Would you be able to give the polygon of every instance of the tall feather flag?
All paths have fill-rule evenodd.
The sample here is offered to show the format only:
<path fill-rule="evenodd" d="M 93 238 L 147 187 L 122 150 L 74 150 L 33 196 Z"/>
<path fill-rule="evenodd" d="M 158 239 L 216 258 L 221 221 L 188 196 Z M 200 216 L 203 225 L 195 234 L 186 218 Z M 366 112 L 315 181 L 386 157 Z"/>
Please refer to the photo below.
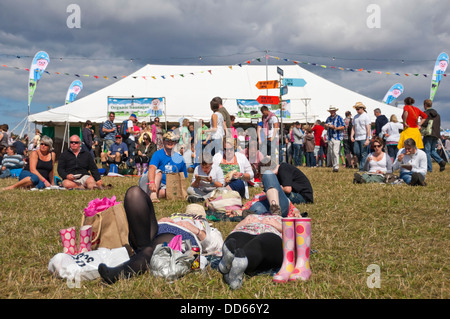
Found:
<path fill-rule="evenodd" d="M 69 87 L 66 95 L 65 104 L 68 104 L 73 102 L 79 93 L 83 88 L 83 85 L 81 81 L 79 80 L 74 80 Z"/>
<path fill-rule="evenodd" d="M 30 106 L 32 98 L 36 89 L 36 87 L 44 72 L 50 61 L 49 55 L 44 51 L 40 51 L 35 54 L 32 62 L 29 75 L 28 96 L 28 100 L 29 112 L 30 114 Z"/>
<path fill-rule="evenodd" d="M 389 89 L 385 96 L 383 100 L 384 103 L 389 104 L 393 102 L 396 99 L 403 93 L 404 89 L 403 85 L 400 83 L 396 83 Z"/>
<path fill-rule="evenodd" d="M 443 52 L 438 56 L 438 57 L 435 64 L 432 76 L 431 86 L 430 93 L 430 99 L 433 100 L 443 75 L 444 75 L 448 65 L 449 61 L 449 57 L 447 53 Z"/>

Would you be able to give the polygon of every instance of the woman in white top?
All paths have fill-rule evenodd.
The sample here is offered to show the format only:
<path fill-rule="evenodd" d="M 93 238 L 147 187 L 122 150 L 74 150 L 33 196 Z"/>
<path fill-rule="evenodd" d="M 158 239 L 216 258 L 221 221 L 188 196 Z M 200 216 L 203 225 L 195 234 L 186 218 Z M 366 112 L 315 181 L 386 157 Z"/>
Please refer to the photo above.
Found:
<path fill-rule="evenodd" d="M 236 147 L 236 139 L 230 138 L 226 138 L 224 141 L 224 150 L 221 152 L 214 155 L 213 160 L 213 164 L 219 166 L 222 170 L 225 177 L 225 185 L 230 189 L 237 191 L 242 197 L 249 198 L 248 186 L 247 182 L 253 178 L 254 174 L 250 162 L 244 154 L 235 151 Z"/>
<path fill-rule="evenodd" d="M 385 175 L 388 173 L 392 173 L 392 162 L 389 156 L 383 151 L 384 141 L 381 137 L 374 137 L 372 144 L 374 152 L 368 155 L 365 164 L 363 168 L 364 173 L 361 175 L 357 173 L 354 174 L 354 183 L 383 183 L 385 180 Z"/>
<path fill-rule="evenodd" d="M 219 105 L 211 104 L 211 109 L 213 113 L 211 117 L 210 129 L 208 130 L 202 131 L 202 134 L 206 133 L 210 133 L 212 139 L 211 143 L 206 146 L 204 151 L 209 153 L 214 156 L 217 153 L 222 150 L 222 145 L 223 139 L 225 134 L 226 126 L 223 116 L 219 111 Z"/>
<path fill-rule="evenodd" d="M 390 118 L 390 122 L 389 122 L 382 127 L 382 133 L 386 139 L 386 145 L 388 154 L 391 158 L 392 162 L 395 160 L 398 150 L 397 146 L 400 139 L 400 133 L 403 128 L 403 124 L 398 122 L 396 115 L 392 114 Z"/>

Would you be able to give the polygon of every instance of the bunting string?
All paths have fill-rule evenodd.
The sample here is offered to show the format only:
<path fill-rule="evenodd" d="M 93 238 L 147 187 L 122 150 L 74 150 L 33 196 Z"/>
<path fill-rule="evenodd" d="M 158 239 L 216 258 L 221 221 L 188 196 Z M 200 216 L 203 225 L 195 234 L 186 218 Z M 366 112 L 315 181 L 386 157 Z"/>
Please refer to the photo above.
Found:
<path fill-rule="evenodd" d="M 314 66 L 319 68 L 352 72 L 364 72 L 372 74 L 414 77 L 430 77 L 434 75 L 432 74 L 408 72 L 406 73 L 402 72 L 382 71 L 365 69 L 364 67 L 353 68 L 334 66 L 327 65 L 318 63 L 301 61 L 269 55 L 255 58 L 233 65 L 227 65 L 230 70 L 236 67 L 241 67 L 244 65 L 254 64 L 256 62 L 261 63 L 265 63 L 265 60 L 273 59 L 276 60 L 294 64 L 299 66 L 304 65 Z M 212 70 L 209 70 L 197 72 L 191 72 L 179 74 L 153 75 L 141 75 L 137 76 L 123 75 L 120 76 L 116 75 L 104 76 L 85 74 L 78 74 L 63 72 L 50 72 L 46 70 L 44 72 L 49 75 L 62 75 L 75 77 L 79 78 L 83 77 L 107 80 L 117 80 L 128 77 L 135 79 L 153 80 L 160 79 L 166 80 L 167 79 L 178 77 L 184 78 L 188 76 L 195 76 L 201 74 L 208 73 L 212 75 Z M 6 68 L 30 72 L 28 68 L 23 68 L 2 64 L 1 67 Z M 447 73 L 443 74 L 446 78 Z"/>

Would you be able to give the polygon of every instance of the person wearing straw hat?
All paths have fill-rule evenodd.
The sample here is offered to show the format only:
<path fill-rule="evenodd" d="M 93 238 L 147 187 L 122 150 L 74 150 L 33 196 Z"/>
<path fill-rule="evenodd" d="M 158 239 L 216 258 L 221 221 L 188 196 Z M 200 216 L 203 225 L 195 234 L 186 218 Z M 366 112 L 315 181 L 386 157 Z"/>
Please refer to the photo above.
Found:
<path fill-rule="evenodd" d="M 359 164 L 359 170 L 362 171 L 368 154 L 370 150 L 371 126 L 371 121 L 366 111 L 366 106 L 361 102 L 357 102 L 354 106 L 357 112 L 353 120 L 353 125 L 351 133 L 351 141 L 355 144 L 353 145 L 354 155 L 358 158 Z"/>
<path fill-rule="evenodd" d="M 333 172 L 338 172 L 339 168 L 340 153 L 341 147 L 341 142 L 343 138 L 343 132 L 345 128 L 344 123 L 342 117 L 336 114 L 338 108 L 331 106 L 328 110 L 330 116 L 326 119 L 325 123 L 325 127 L 327 130 L 328 148 L 327 153 L 327 157 L 331 159 L 332 164 L 333 168 Z"/>
<path fill-rule="evenodd" d="M 168 132 L 163 135 L 163 148 L 154 153 L 149 164 L 149 168 L 147 174 L 144 174 L 139 181 L 140 188 L 150 194 L 150 198 L 154 203 L 159 202 L 158 198 L 162 198 L 166 197 L 166 173 L 179 172 L 183 172 L 186 179 L 187 177 L 187 170 L 185 162 L 182 155 L 174 150 L 174 147 L 179 143 L 179 137 L 172 132 Z"/>

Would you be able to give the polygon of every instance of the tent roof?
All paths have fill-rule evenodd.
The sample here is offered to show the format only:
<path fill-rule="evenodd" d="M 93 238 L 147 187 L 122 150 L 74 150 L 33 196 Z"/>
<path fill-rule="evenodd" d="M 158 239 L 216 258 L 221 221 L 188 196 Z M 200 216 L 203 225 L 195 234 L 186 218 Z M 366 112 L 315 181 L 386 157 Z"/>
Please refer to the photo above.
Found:
<path fill-rule="evenodd" d="M 214 96 L 222 97 L 224 105 L 231 114 L 236 114 L 239 110 L 235 99 L 247 99 L 254 100 L 261 95 L 279 95 L 279 89 L 259 90 L 256 86 L 257 81 L 274 80 L 279 80 L 281 76 L 277 75 L 277 66 L 255 66 L 251 65 L 235 66 L 200 66 L 146 65 L 131 75 L 85 97 L 68 104 L 46 111 L 30 115 L 29 121 L 40 124 L 81 123 L 90 120 L 94 123 L 101 123 L 107 119 L 107 98 L 111 96 L 118 97 L 165 97 L 167 117 L 161 116 L 162 121 L 175 122 L 184 117 L 193 120 L 202 119 L 208 122 L 212 113 L 209 103 Z M 331 105 L 340 109 L 337 113 L 343 117 L 345 112 L 349 110 L 356 113 L 352 106 L 357 102 L 362 102 L 366 105 L 369 116 L 374 121 L 373 109 L 378 108 L 389 118 L 392 113 L 400 117 L 402 113 L 402 109 L 377 101 L 337 85 L 296 65 L 287 66 L 283 65 L 284 78 L 302 78 L 308 83 L 303 87 L 289 87 L 288 92 L 282 99 L 291 99 L 291 119 L 283 119 L 283 122 L 313 122 L 318 119 L 325 120 L 329 115 L 327 110 Z M 249 119 L 237 118 L 236 122 L 249 122 Z M 306 109 L 302 99 L 310 99 Z M 149 118 L 139 118 L 139 120 L 149 120 Z M 116 117 L 116 121 L 124 120 Z"/>

